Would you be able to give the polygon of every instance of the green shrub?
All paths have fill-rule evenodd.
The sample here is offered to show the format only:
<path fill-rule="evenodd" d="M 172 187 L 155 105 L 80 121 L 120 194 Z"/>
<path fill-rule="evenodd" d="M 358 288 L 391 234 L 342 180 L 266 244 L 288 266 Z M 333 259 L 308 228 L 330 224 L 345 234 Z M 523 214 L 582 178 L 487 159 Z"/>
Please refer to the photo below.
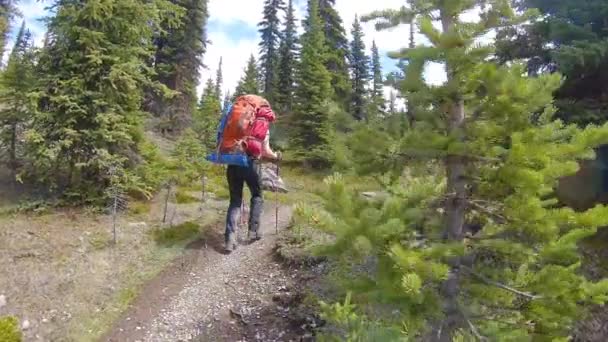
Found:
<path fill-rule="evenodd" d="M 18 322 L 16 318 L 11 316 L 5 317 L 0 317 L 0 341 L 5 342 L 22 342 L 22 336 L 18 326 Z"/>

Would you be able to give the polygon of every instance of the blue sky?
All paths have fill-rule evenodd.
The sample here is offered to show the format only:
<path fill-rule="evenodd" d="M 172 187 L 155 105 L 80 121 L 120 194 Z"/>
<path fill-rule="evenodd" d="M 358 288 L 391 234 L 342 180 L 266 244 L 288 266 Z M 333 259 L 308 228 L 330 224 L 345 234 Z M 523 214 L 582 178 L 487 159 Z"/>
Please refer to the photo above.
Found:
<path fill-rule="evenodd" d="M 214 77 L 220 57 L 223 57 L 224 90 L 233 90 L 242 74 L 247 60 L 252 52 L 257 57 L 259 38 L 257 24 L 261 19 L 264 0 L 209 0 L 209 7 L 210 19 L 207 27 L 210 44 L 204 58 L 207 68 L 202 70 L 200 91 L 207 78 Z M 402 25 L 394 29 L 378 32 L 374 30 L 373 23 L 365 23 L 364 28 L 366 46 L 369 52 L 372 41 L 375 40 L 381 53 L 384 72 L 394 70 L 395 62 L 387 57 L 387 52 L 397 50 L 407 45 L 409 32 L 408 25 Z M 403 5 L 404 0 L 336 0 L 336 8 L 343 20 L 349 37 L 355 15 L 363 15 L 377 9 L 398 8 Z M 51 1 L 21 0 L 19 6 L 27 25 L 38 44 L 42 42 L 45 30 L 44 24 L 38 20 L 47 14 L 46 8 Z M 445 77 L 440 65 L 430 65 L 427 69 L 426 75 L 427 81 L 433 83 L 440 82 Z M 296 16 L 300 19 L 304 18 L 306 0 L 295 0 L 296 6 Z M 20 21 L 13 23 L 13 33 L 18 29 Z"/>

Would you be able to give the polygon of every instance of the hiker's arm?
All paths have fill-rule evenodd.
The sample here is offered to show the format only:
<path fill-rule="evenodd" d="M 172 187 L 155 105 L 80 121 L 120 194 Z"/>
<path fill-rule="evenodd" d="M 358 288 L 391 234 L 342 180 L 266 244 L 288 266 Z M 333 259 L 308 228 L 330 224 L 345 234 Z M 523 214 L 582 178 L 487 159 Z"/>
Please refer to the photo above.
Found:
<path fill-rule="evenodd" d="M 276 160 L 278 157 L 277 153 L 276 153 L 271 149 L 269 141 L 269 133 L 267 133 L 265 138 L 263 142 L 262 154 L 262 158 L 267 159 Z"/>

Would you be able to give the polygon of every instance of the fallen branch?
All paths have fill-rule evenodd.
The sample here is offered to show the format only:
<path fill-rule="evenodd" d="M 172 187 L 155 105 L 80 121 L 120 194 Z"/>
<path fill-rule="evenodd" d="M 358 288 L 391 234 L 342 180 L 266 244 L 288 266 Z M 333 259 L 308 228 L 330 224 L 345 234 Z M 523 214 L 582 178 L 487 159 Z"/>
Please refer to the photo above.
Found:
<path fill-rule="evenodd" d="M 541 299 L 543 296 L 532 294 L 518 290 L 498 282 L 492 280 L 476 272 L 471 268 L 467 266 L 461 265 L 462 268 L 466 270 L 471 274 L 485 283 L 502 289 L 507 291 L 529 299 L 534 300 Z"/>

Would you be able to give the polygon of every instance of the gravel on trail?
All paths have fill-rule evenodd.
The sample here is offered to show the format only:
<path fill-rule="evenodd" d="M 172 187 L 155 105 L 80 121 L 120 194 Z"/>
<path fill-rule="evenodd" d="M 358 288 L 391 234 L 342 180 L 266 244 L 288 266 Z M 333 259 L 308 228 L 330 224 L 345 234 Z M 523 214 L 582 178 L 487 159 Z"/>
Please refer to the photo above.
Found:
<path fill-rule="evenodd" d="M 308 340 L 307 336 L 297 335 L 292 328 L 293 323 L 287 319 L 290 310 L 289 303 L 281 302 L 281 298 L 290 295 L 290 290 L 297 285 L 297 274 L 287 269 L 276 260 L 273 253 L 278 235 L 275 231 L 275 209 L 268 207 L 262 218 L 264 236 L 262 240 L 251 243 L 245 241 L 245 231 L 241 227 L 239 247 L 229 255 L 223 252 L 222 226 L 218 225 L 214 231 L 215 237 L 205 243 L 199 243 L 191 247 L 188 253 L 144 288 L 141 294 L 132 307 L 108 335 L 102 340 L 107 341 L 254 341 L 292 341 Z M 291 207 L 282 206 L 279 211 L 279 231 L 288 226 L 292 212 Z"/>

